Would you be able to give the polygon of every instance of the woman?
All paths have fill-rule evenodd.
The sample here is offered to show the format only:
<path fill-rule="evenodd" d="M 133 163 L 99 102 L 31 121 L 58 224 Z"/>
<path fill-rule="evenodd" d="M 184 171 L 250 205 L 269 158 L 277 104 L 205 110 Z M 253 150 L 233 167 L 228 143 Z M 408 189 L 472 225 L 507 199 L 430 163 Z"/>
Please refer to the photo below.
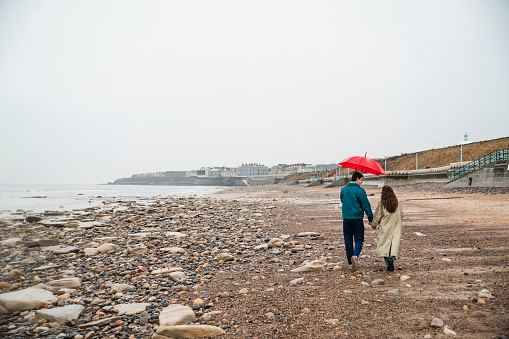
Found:
<path fill-rule="evenodd" d="M 385 261 L 388 271 L 394 271 L 394 262 L 397 258 L 401 236 L 401 228 L 403 215 L 403 211 L 393 190 L 390 186 L 384 186 L 382 189 L 381 200 L 378 204 L 371 225 L 373 229 L 379 228 L 378 235 L 379 239 L 376 253 L 378 257 L 383 257 Z"/>

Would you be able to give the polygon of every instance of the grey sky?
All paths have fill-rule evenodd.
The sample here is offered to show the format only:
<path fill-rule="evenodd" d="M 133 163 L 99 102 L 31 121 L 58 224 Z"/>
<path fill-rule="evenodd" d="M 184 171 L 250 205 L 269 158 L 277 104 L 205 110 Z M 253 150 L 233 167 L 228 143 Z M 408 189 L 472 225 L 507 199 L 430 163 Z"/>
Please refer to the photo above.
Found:
<path fill-rule="evenodd" d="M 202 166 L 239 166 L 244 162 L 259 162 L 269 166 L 281 163 L 331 163 L 352 155 L 388 156 L 457 144 L 468 131 L 470 140 L 477 141 L 509 136 L 509 1 L 165 1 L 42 1 L 0 0 L 0 183 L 101 183 L 143 172 L 197 169 Z"/>

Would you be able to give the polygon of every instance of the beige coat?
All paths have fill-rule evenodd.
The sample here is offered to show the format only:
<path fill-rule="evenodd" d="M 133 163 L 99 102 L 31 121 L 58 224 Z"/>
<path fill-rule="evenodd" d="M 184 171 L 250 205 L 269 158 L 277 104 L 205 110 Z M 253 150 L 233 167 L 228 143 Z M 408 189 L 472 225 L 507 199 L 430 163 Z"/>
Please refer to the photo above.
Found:
<path fill-rule="evenodd" d="M 397 258 L 398 256 L 399 247 L 401 236 L 401 231 L 403 212 L 400 203 L 394 213 L 389 213 L 383 206 L 381 202 L 379 202 L 376 209 L 372 223 L 372 228 L 375 229 L 378 227 L 378 237 L 379 239 L 376 253 L 378 257 L 388 257 L 391 255 Z"/>

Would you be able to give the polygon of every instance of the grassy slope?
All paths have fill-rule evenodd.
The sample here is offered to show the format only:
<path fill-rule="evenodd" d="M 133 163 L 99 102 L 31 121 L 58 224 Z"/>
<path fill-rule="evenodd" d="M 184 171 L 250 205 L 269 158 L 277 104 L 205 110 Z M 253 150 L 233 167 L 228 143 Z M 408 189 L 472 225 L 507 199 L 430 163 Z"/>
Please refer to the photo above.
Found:
<path fill-rule="evenodd" d="M 434 168 L 438 167 L 447 166 L 451 163 L 460 162 L 461 155 L 460 146 L 451 146 L 443 148 L 427 150 L 418 152 L 418 168 L 422 169 L 426 167 Z M 498 149 L 509 147 L 509 137 L 471 143 L 463 146 L 463 161 L 470 161 L 474 160 L 480 156 L 490 153 Z M 406 170 L 416 170 L 416 153 L 411 153 L 398 156 L 387 157 L 387 171 Z M 290 182 L 296 179 L 300 180 L 309 179 L 311 176 L 310 172 L 284 178 L 283 182 Z M 374 159 L 378 162 L 384 167 L 384 159 Z M 329 172 L 329 176 L 335 176 L 336 170 Z M 340 173 L 347 173 L 347 169 L 342 168 Z"/>

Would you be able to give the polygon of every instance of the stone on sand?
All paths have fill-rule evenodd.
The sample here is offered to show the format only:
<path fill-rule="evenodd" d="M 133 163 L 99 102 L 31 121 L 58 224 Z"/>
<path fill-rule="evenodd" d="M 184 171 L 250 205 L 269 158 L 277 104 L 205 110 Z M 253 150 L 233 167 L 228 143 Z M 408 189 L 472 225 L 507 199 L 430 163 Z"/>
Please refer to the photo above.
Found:
<path fill-rule="evenodd" d="M 322 261 L 320 260 L 313 260 L 315 261 L 308 262 L 304 265 L 295 269 L 291 270 L 291 272 L 310 272 L 323 270 L 324 267 Z"/>
<path fill-rule="evenodd" d="M 85 307 L 81 305 L 69 305 L 50 309 L 45 309 L 36 311 L 35 320 L 45 319 L 51 322 L 56 322 L 62 325 L 65 324 L 75 324 L 83 311 Z"/>
<path fill-rule="evenodd" d="M 442 319 L 438 318 L 433 318 L 431 322 L 430 326 L 436 328 L 440 328 L 444 326 L 444 323 Z"/>
<path fill-rule="evenodd" d="M 150 303 L 132 303 L 128 304 L 119 304 L 114 306 L 113 309 L 117 311 L 119 315 L 131 315 L 143 312 L 150 306 Z"/>
<path fill-rule="evenodd" d="M 159 315 L 159 326 L 168 326 L 181 325 L 188 324 L 194 321 L 195 317 L 195 314 L 191 308 L 187 306 L 176 304 L 167 307 L 163 309 Z"/>
<path fill-rule="evenodd" d="M 119 247 L 118 246 L 114 244 L 110 243 L 107 243 L 100 245 L 97 249 L 99 253 L 104 253 L 115 250 Z"/>
<path fill-rule="evenodd" d="M 22 290 L 1 294 L 0 295 L 0 314 L 8 314 L 17 311 L 21 311 L 39 308 L 58 300 L 51 292 L 44 289 L 36 288 L 28 288 Z"/>
<path fill-rule="evenodd" d="M 73 289 L 81 286 L 81 279 L 79 278 L 63 278 L 65 279 L 61 279 L 48 282 L 45 285 L 51 289 L 55 290 L 62 289 Z"/>
<path fill-rule="evenodd" d="M 172 338 L 199 338 L 211 336 L 220 335 L 226 332 L 220 328 L 215 326 L 205 325 L 176 325 L 174 326 L 160 326 L 157 330 L 155 334 Z"/>

